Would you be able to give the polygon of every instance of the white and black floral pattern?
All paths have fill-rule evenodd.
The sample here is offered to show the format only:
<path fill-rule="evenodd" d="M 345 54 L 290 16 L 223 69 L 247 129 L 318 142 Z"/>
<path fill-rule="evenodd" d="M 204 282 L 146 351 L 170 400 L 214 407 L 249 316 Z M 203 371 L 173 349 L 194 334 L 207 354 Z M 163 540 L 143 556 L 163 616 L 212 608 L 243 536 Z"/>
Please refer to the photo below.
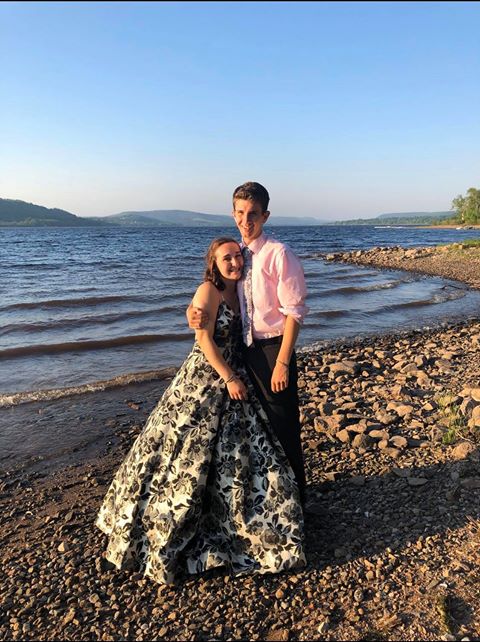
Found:
<path fill-rule="evenodd" d="M 206 359 L 197 342 L 156 406 L 114 478 L 98 514 L 96 525 L 109 536 L 106 557 L 118 568 L 135 568 L 160 583 L 172 583 L 187 573 L 199 573 L 217 566 L 226 566 L 233 572 L 272 573 L 305 565 L 303 538 L 303 517 L 295 478 L 279 442 L 271 432 L 265 415 L 249 381 L 240 359 L 241 318 L 223 301 L 219 307 L 214 338 L 225 359 L 248 385 L 248 402 L 231 400 L 224 383 Z"/>

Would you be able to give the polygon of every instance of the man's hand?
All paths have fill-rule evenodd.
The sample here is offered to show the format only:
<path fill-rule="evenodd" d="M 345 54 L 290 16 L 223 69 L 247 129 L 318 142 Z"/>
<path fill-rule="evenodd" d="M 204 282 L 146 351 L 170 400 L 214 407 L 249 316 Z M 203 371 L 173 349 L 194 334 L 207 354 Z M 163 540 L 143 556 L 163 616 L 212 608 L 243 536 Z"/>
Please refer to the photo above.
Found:
<path fill-rule="evenodd" d="M 187 310 L 187 316 L 188 324 L 191 329 L 197 330 L 201 330 L 205 328 L 208 324 L 209 318 L 208 314 L 200 308 L 190 305 Z"/>
<path fill-rule="evenodd" d="M 289 370 L 288 366 L 282 364 L 277 361 L 272 374 L 271 383 L 271 388 L 274 393 L 280 392 L 284 390 L 288 387 L 289 377 Z"/>
<path fill-rule="evenodd" d="M 227 389 L 229 393 L 231 399 L 238 400 L 247 400 L 248 394 L 247 389 L 244 383 L 239 379 L 235 379 L 227 384 Z"/>

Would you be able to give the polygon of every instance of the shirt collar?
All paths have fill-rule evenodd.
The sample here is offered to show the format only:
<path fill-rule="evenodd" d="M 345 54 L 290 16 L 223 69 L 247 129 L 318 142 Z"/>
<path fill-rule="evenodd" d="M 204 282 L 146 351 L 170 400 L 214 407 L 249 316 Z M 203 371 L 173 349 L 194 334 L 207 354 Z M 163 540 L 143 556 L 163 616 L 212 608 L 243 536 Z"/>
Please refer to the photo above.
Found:
<path fill-rule="evenodd" d="M 253 254 L 257 254 L 261 249 L 267 240 L 267 237 L 263 231 L 262 234 L 251 242 L 248 246 L 248 247 L 251 251 Z M 241 246 L 242 248 L 246 246 L 246 245 L 242 240 Z"/>

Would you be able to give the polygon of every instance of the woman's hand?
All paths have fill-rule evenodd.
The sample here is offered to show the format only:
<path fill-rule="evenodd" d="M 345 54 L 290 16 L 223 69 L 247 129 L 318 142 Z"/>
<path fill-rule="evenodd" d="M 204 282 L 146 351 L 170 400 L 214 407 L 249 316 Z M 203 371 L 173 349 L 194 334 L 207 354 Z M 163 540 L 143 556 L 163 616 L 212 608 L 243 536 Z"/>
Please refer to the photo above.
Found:
<path fill-rule="evenodd" d="M 243 382 L 240 379 L 236 378 L 229 382 L 226 386 L 229 393 L 231 399 L 238 400 L 247 400 L 247 389 Z"/>
<path fill-rule="evenodd" d="M 271 388 L 274 393 L 280 392 L 284 390 L 288 387 L 289 379 L 289 368 L 288 366 L 277 361 L 274 368 L 272 375 L 271 382 Z"/>

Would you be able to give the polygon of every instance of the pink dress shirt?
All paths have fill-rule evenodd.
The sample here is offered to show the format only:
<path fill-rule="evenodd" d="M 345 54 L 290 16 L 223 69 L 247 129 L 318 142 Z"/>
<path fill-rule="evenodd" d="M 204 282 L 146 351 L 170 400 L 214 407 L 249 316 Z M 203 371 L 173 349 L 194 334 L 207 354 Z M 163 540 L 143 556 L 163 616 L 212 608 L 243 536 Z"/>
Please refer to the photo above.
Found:
<path fill-rule="evenodd" d="M 254 313 L 253 318 L 253 339 L 263 339 L 283 335 L 286 316 L 293 316 L 300 325 L 309 309 L 305 304 L 305 298 L 307 293 L 303 269 L 299 259 L 287 245 L 262 233 L 258 238 L 251 242 L 248 246 L 252 253 L 252 289 Z M 244 312 L 243 289 L 243 279 L 237 285 L 242 316 Z"/>

